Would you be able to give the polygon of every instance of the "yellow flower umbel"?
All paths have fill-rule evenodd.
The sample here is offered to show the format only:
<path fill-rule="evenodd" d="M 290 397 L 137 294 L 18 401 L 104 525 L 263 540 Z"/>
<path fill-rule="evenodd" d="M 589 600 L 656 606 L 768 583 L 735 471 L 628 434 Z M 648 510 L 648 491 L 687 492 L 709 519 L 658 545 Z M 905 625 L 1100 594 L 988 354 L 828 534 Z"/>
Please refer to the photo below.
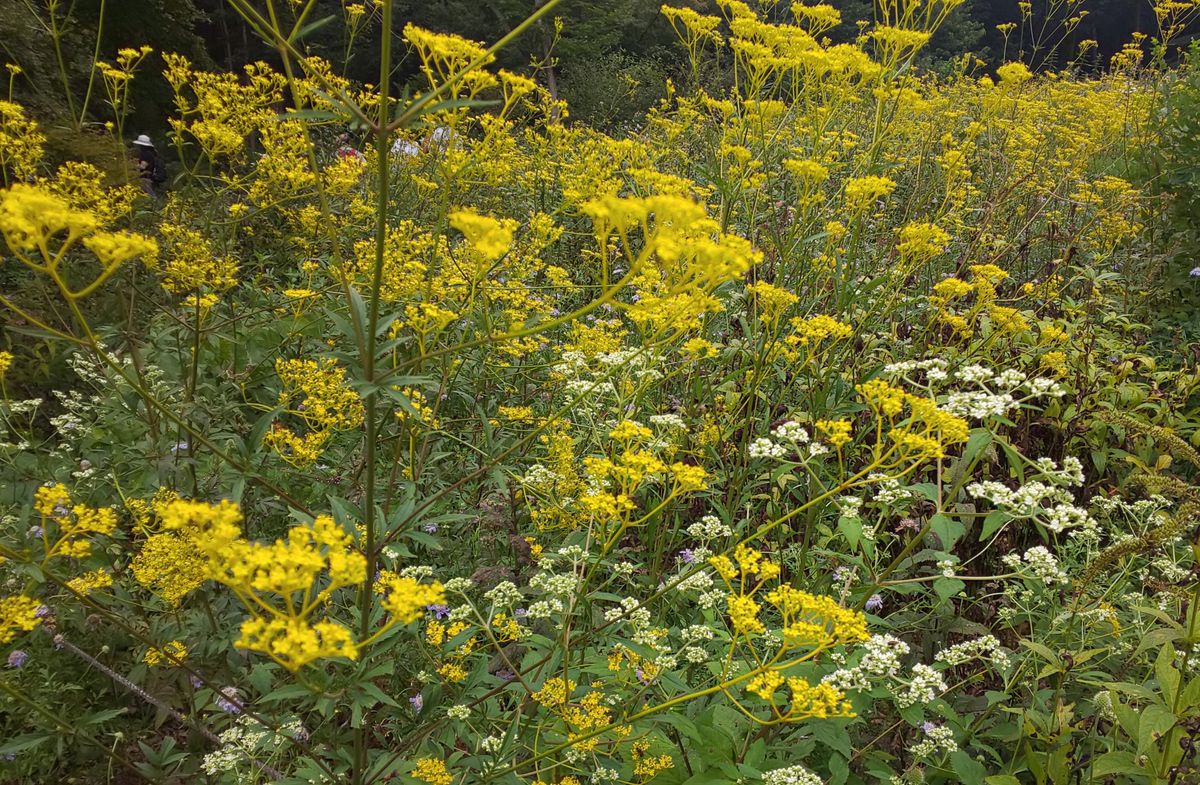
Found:
<path fill-rule="evenodd" d="M 830 648 L 864 641 L 869 637 L 865 617 L 861 612 L 845 608 L 829 597 L 814 595 L 782 583 L 768 589 L 781 575 L 781 567 L 758 551 L 742 543 L 737 546 L 732 559 L 724 555 L 712 556 L 708 562 L 728 587 L 727 609 L 731 638 L 729 653 L 724 662 L 721 680 L 727 684 L 722 691 L 748 715 L 764 725 L 814 718 L 853 716 L 843 694 L 825 684 L 812 685 L 803 678 L 787 673 Z M 769 706 L 770 718 L 760 718 L 734 695 L 733 686 L 738 684 Z M 761 598 L 773 609 L 771 629 L 762 614 Z M 734 665 L 739 654 L 749 663 L 750 669 L 742 674 Z M 785 684 L 791 697 L 783 698 L 776 695 Z"/>
<path fill-rule="evenodd" d="M 173 640 L 166 644 L 160 649 L 156 647 L 150 647 L 146 652 L 143 659 L 146 664 L 152 667 L 172 665 L 187 658 L 188 652 L 187 648 L 181 641 Z"/>
<path fill-rule="evenodd" d="M 236 646 L 265 654 L 292 672 L 317 659 L 340 656 L 355 660 L 358 648 L 348 628 L 328 620 L 314 621 L 312 617 L 325 608 L 335 590 L 365 581 L 366 558 L 354 548 L 354 538 L 327 516 L 319 516 L 312 524 L 292 526 L 286 539 L 269 544 L 249 541 L 242 536 L 241 515 L 236 506 L 226 501 L 215 505 L 182 500 L 165 503 L 160 514 L 165 530 L 190 532 L 196 546 L 204 555 L 208 577 L 229 587 L 253 615 L 243 623 Z"/>
<path fill-rule="evenodd" d="M 41 537 L 44 550 L 43 564 L 55 557 L 82 559 L 91 553 L 91 536 L 110 536 L 117 526 L 117 514 L 112 508 L 94 508 L 74 503 L 64 485 L 51 483 L 41 487 L 35 492 L 34 509 L 42 518 L 42 532 Z"/>
<path fill-rule="evenodd" d="M 411 776 L 416 779 L 431 785 L 450 785 L 454 779 L 449 773 L 444 762 L 440 759 L 425 757 L 417 760 Z"/>
<path fill-rule="evenodd" d="M 28 632 L 37 627 L 41 620 L 37 613 L 40 603 L 36 600 L 23 595 L 17 595 L 8 597 L 0 598 L 0 645 L 5 644 L 12 640 L 18 632 Z"/>
<path fill-rule="evenodd" d="M 276 423 L 264 439 L 265 444 L 290 463 L 303 469 L 314 464 L 323 452 L 334 432 L 356 428 L 362 423 L 364 408 L 360 397 L 347 383 L 345 371 L 337 367 L 335 361 L 327 358 L 318 361 L 306 360 L 276 360 L 276 371 L 282 383 L 278 401 L 287 413 L 302 419 L 308 428 L 302 436 L 280 423 Z"/>

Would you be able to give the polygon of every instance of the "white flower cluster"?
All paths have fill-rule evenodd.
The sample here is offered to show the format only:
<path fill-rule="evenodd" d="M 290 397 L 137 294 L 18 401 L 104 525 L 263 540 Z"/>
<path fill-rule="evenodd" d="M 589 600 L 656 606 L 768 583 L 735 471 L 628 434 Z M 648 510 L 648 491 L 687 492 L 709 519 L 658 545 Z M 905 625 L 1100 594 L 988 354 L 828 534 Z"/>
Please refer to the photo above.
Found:
<path fill-rule="evenodd" d="M 808 431 L 797 422 L 787 421 L 773 429 L 771 435 L 775 438 L 761 437 L 754 440 L 748 448 L 749 457 L 753 459 L 782 459 L 790 454 L 798 455 L 800 460 L 828 453 L 828 447 L 812 441 Z"/>
<path fill-rule="evenodd" d="M 879 680 L 897 678 L 902 666 L 901 660 L 909 653 L 910 647 L 903 641 L 890 635 L 874 635 L 862 645 L 863 654 L 857 665 L 851 668 L 841 668 L 824 677 L 823 681 L 841 691 L 867 691 Z"/>
<path fill-rule="evenodd" d="M 535 464 L 528 469 L 520 481 L 525 486 L 537 489 L 544 489 L 552 487 L 560 478 L 557 473 L 541 464 Z"/>
<path fill-rule="evenodd" d="M 1041 580 L 1046 586 L 1069 583 L 1069 579 L 1066 573 L 1060 568 L 1054 555 L 1044 546 L 1035 546 L 1024 553 L 1023 557 L 1012 553 L 1004 555 L 1001 559 L 1004 564 L 1014 571 L 1022 571 L 1025 566 L 1035 579 Z"/>
<path fill-rule="evenodd" d="M 916 758 L 927 758 L 939 753 L 949 754 L 959 750 L 951 729 L 945 726 L 939 726 L 926 722 L 924 728 L 925 738 L 910 748 L 909 753 Z"/>
<path fill-rule="evenodd" d="M 731 536 L 732 532 L 729 526 L 713 515 L 706 515 L 697 522 L 689 526 L 687 531 L 690 536 L 705 543 L 719 538 Z"/>
<path fill-rule="evenodd" d="M 976 659 L 983 660 L 993 665 L 999 670 L 1003 670 L 1007 668 L 1010 662 L 1009 655 L 1001 649 L 999 640 L 990 634 L 953 645 L 938 652 L 935 657 L 935 661 L 944 663 L 950 666 L 958 666 Z"/>
<path fill-rule="evenodd" d="M 462 577 L 456 577 L 448 580 L 444 583 L 445 591 L 453 593 L 464 594 L 472 588 L 474 584 L 470 578 Z"/>
<path fill-rule="evenodd" d="M 761 437 L 754 440 L 748 447 L 748 454 L 750 458 L 755 459 L 771 458 L 772 459 L 781 459 L 787 455 L 787 449 L 782 445 L 775 443 L 770 439 L 765 437 Z"/>
<path fill-rule="evenodd" d="M 563 602 L 557 598 L 550 600 L 541 600 L 533 603 L 526 609 L 526 617 L 531 620 L 542 619 L 547 619 L 558 613 L 562 613 L 565 609 Z"/>
<path fill-rule="evenodd" d="M 470 708 L 464 704 L 456 704 L 447 709 L 447 718 L 463 721 L 470 719 Z"/>
<path fill-rule="evenodd" d="M 490 590 L 484 593 L 484 598 L 499 607 L 508 607 L 519 603 L 522 599 L 522 595 L 515 585 L 509 581 L 503 581 Z"/>
<path fill-rule="evenodd" d="M 935 381 L 945 379 L 947 375 L 946 371 L 948 364 L 943 358 L 931 358 L 924 360 L 911 360 L 894 363 L 885 366 L 884 373 L 895 376 L 905 376 L 916 371 L 924 371 L 928 379 Z"/>
<path fill-rule="evenodd" d="M 433 578 L 434 573 L 433 567 L 426 565 L 414 565 L 403 568 L 400 572 L 401 577 L 409 578 L 415 581 L 420 581 Z"/>
<path fill-rule="evenodd" d="M 911 678 L 904 691 L 896 694 L 896 703 L 899 707 L 904 708 L 919 703 L 923 705 L 931 702 L 937 698 L 939 694 L 946 691 L 948 687 L 940 674 L 930 666 L 923 663 L 913 665 Z"/>
<path fill-rule="evenodd" d="M 1083 481 L 1082 464 L 1078 459 L 1069 457 L 1064 460 L 1061 468 L 1049 458 L 1040 459 L 1037 464 L 1042 471 L 1041 478 L 1029 481 L 1014 490 L 996 481 L 975 482 L 968 486 L 967 491 L 971 496 L 989 501 L 1001 510 L 1016 518 L 1028 518 L 1058 534 L 1070 529 L 1095 530 L 1096 523 L 1086 510 L 1075 505 L 1073 494 L 1060 486 L 1078 484 Z"/>
<path fill-rule="evenodd" d="M 822 785 L 821 779 L 815 774 L 802 766 L 796 765 L 788 767 L 777 769 L 763 773 L 762 777 L 764 785 Z"/>
<path fill-rule="evenodd" d="M 675 414 L 662 414 L 658 415 L 654 415 L 649 418 L 650 423 L 656 427 L 666 430 L 687 430 L 687 425 L 683 418 Z"/>
<path fill-rule="evenodd" d="M 810 442 L 810 437 L 808 431 L 798 423 L 792 421 L 788 421 L 776 427 L 771 434 L 777 439 L 783 442 L 790 442 L 794 444 L 804 444 Z"/>
<path fill-rule="evenodd" d="M 578 585 L 579 579 L 574 573 L 556 573 L 544 571 L 540 571 L 533 575 L 529 582 L 530 586 L 554 597 L 569 599 L 573 594 Z"/>
<path fill-rule="evenodd" d="M 867 479 L 874 482 L 874 490 L 873 501 L 882 504 L 894 506 L 901 502 L 910 502 L 920 497 L 918 492 L 908 487 L 903 486 L 900 480 L 889 476 L 873 472 Z"/>
<path fill-rule="evenodd" d="M 272 730 L 248 715 L 241 715 L 232 726 L 220 734 L 221 748 L 205 755 L 202 762 L 202 769 L 211 776 L 234 772 L 255 756 L 270 757 L 278 753 L 283 745 L 291 740 L 306 738 L 307 734 L 299 720 L 293 720 L 280 726 L 277 730 Z"/>

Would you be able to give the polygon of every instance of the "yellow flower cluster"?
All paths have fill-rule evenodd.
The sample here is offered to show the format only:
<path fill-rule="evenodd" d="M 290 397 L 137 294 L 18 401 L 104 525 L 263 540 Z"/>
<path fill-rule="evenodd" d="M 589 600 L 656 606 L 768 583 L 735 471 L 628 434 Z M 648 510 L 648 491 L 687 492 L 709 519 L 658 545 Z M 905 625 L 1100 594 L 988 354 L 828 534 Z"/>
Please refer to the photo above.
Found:
<path fill-rule="evenodd" d="M 876 460 L 887 462 L 889 468 L 896 468 L 919 461 L 944 457 L 946 446 L 967 441 L 969 434 L 969 425 L 966 420 L 940 409 L 934 399 L 914 395 L 883 380 L 876 379 L 857 386 L 857 392 L 875 414 L 880 428 L 887 426 L 889 439 L 895 444 L 895 451 L 887 450 L 885 445 L 878 443 L 874 445 Z M 902 416 L 907 408 L 908 417 Z"/>
<path fill-rule="evenodd" d="M 26 181 L 33 178 L 42 160 L 44 144 L 47 138 L 40 132 L 35 121 L 27 117 L 24 109 L 20 104 L 0 99 L 0 182 L 6 185 L 15 182 Z"/>
<path fill-rule="evenodd" d="M 90 536 L 110 536 L 116 528 L 118 518 L 113 508 L 94 508 L 73 502 L 67 489 L 62 484 L 46 484 L 37 489 L 34 500 L 34 509 L 42 518 L 42 540 L 45 551 L 44 561 L 59 556 L 78 559 L 88 556 L 91 552 Z"/>
<path fill-rule="evenodd" d="M 149 647 L 142 660 L 148 665 L 154 667 L 161 665 L 172 665 L 185 659 L 188 654 L 188 649 L 183 643 L 177 640 L 171 640 L 160 649 L 156 647 Z"/>
<path fill-rule="evenodd" d="M 100 589 L 110 588 L 113 584 L 112 575 L 103 569 L 98 569 L 83 574 L 67 581 L 66 585 L 68 589 L 75 593 L 86 596 Z"/>
<path fill-rule="evenodd" d="M 193 540 L 191 532 L 182 529 L 177 531 L 156 533 L 148 537 L 131 562 L 130 568 L 135 578 L 140 585 L 152 591 L 173 607 L 178 607 L 183 597 L 202 584 L 208 577 L 206 568 L 200 552 Z"/>
<path fill-rule="evenodd" d="M 364 408 L 359 395 L 348 386 L 345 371 L 337 366 L 334 360 L 327 358 L 319 361 L 281 358 L 276 361 L 276 371 L 283 385 L 277 403 L 287 413 L 303 420 L 306 426 L 305 434 L 299 435 L 287 427 L 277 422 L 264 438 L 265 443 L 291 464 L 304 468 L 313 465 L 321 455 L 334 432 L 356 428 L 362 423 Z"/>
<path fill-rule="evenodd" d="M 376 582 L 376 591 L 382 595 L 381 605 L 392 617 L 394 621 L 400 624 L 408 624 L 422 617 L 429 605 L 445 603 L 445 593 L 441 582 L 424 584 L 412 578 L 385 570 Z"/>
<path fill-rule="evenodd" d="M 833 598 L 814 595 L 783 583 L 765 588 L 781 576 L 781 567 L 758 551 L 742 543 L 737 546 L 732 557 L 721 555 L 711 556 L 708 562 L 730 590 L 727 599 L 727 614 L 733 635 L 723 677 L 745 682 L 745 690 L 769 703 L 773 717 L 765 722 L 793 722 L 813 717 L 852 716 L 849 705 L 839 691 L 823 684 L 814 687 L 804 679 L 786 674 L 789 669 L 832 647 L 856 643 L 869 639 L 866 618 L 861 612 L 842 607 Z M 743 646 L 753 661 L 753 668 L 743 676 L 733 677 L 728 664 Z M 778 617 L 778 632 L 770 630 L 762 617 L 759 596 L 771 605 Z M 775 693 L 786 684 L 791 692 L 790 704 L 784 709 L 776 702 Z M 752 639 L 765 640 L 769 634 L 774 652 L 763 652 L 752 644 Z"/>
<path fill-rule="evenodd" d="M 411 776 L 430 785 L 449 785 L 453 780 L 444 762 L 440 759 L 426 757 L 417 760 Z"/>
<path fill-rule="evenodd" d="M 0 599 L 0 644 L 5 644 L 12 640 L 18 632 L 26 632 L 31 631 L 37 627 L 41 620 L 37 613 L 41 603 L 34 599 L 23 595 L 8 596 Z"/>
<path fill-rule="evenodd" d="M 230 588 L 253 615 L 243 623 L 237 646 L 262 653 L 294 672 L 315 659 L 340 655 L 354 660 L 358 651 L 349 630 L 337 623 L 310 619 L 337 589 L 365 581 L 366 560 L 354 547 L 353 537 L 327 516 L 320 516 L 310 524 L 291 527 L 287 539 L 268 544 L 249 541 L 242 536 L 240 511 L 228 500 L 214 505 L 180 499 L 163 505 L 160 514 L 165 530 L 188 532 L 205 559 L 208 577 Z"/>

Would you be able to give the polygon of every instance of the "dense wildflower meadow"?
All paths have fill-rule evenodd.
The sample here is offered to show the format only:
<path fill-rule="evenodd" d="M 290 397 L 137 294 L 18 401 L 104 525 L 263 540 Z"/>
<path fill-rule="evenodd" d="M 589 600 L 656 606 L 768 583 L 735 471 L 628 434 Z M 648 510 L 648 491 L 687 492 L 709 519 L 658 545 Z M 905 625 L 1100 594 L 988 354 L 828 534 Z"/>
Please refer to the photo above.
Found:
<path fill-rule="evenodd" d="M 379 85 L 355 84 L 303 50 L 296 29 L 240 0 L 231 3 L 278 49 L 280 65 L 211 72 L 174 53 L 127 49 L 101 60 L 93 87 L 114 113 L 104 138 L 124 149 L 129 85 L 159 73 L 175 96 L 169 141 L 179 174 L 157 194 L 82 161 L 49 161 L 44 128 L 20 102 L 0 100 L 0 477 L 0 783 L 400 783 L 434 785 L 693 785 L 1191 783 L 1199 782 L 1200 322 L 1200 270 L 1181 249 L 1162 150 L 1200 80 L 1168 53 L 1197 4 L 1157 2 L 1160 37 L 1134 41 L 1101 69 L 1032 70 L 1016 59 L 990 74 L 967 59 L 937 75 L 913 64 L 957 0 L 883 0 L 856 44 L 830 44 L 823 34 L 842 20 L 831 6 L 719 0 L 710 16 L 688 5 L 663 8 L 691 65 L 635 128 L 608 132 L 577 122 L 537 78 L 496 67 L 494 53 L 529 25 L 553 25 L 555 0 L 494 46 L 396 23 L 390 2 L 347 7 L 354 23 L 404 31 L 383 45 Z M 422 88 L 400 93 L 387 76 L 401 55 L 421 63 Z"/>

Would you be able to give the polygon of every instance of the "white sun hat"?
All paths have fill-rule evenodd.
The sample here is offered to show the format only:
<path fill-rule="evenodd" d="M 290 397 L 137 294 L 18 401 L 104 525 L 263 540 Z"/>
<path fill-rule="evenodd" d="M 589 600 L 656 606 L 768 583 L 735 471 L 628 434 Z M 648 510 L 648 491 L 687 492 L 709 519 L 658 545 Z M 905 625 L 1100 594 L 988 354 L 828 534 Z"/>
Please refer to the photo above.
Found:
<path fill-rule="evenodd" d="M 134 146 L 135 145 L 146 147 L 155 147 L 147 134 L 141 134 L 133 142 Z"/>

